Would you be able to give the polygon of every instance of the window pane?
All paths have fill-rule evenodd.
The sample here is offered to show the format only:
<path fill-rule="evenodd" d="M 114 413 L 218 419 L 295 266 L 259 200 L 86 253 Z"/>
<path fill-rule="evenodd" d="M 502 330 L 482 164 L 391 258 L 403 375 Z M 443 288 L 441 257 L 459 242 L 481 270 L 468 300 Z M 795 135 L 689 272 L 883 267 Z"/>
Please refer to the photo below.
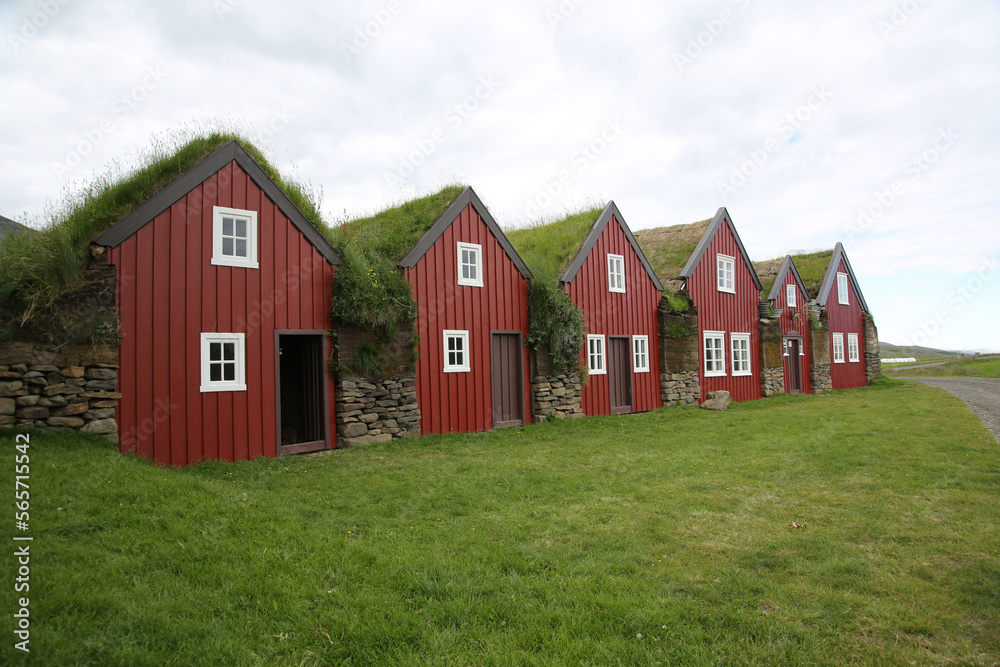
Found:
<path fill-rule="evenodd" d="M 235 381 L 235 363 L 223 363 L 224 373 L 224 377 L 225 381 L 230 382 Z"/>
<path fill-rule="evenodd" d="M 237 237 L 246 238 L 247 234 L 246 227 L 247 229 L 247 221 L 243 219 L 235 219 L 235 227 L 236 231 L 235 234 Z"/>
<path fill-rule="evenodd" d="M 210 372 L 210 382 L 218 382 L 222 380 L 222 365 L 219 363 L 212 363 L 209 368 Z"/>
<path fill-rule="evenodd" d="M 209 357 L 210 361 L 218 361 L 222 359 L 222 348 L 221 343 L 210 343 L 210 352 Z"/>
<path fill-rule="evenodd" d="M 234 242 L 232 238 L 222 238 L 222 251 L 223 255 L 229 256 L 233 256 L 234 252 Z"/>
<path fill-rule="evenodd" d="M 225 216 L 222 220 L 222 232 L 224 236 L 232 236 L 233 234 L 234 222 L 233 218 L 225 218 Z"/>
<path fill-rule="evenodd" d="M 243 257 L 247 257 L 247 241 L 243 239 L 238 239 L 235 243 L 235 256 Z"/>
<path fill-rule="evenodd" d="M 223 359 L 227 361 L 231 361 L 235 360 L 235 343 L 230 343 L 228 342 L 223 344 L 223 352 L 224 354 Z"/>

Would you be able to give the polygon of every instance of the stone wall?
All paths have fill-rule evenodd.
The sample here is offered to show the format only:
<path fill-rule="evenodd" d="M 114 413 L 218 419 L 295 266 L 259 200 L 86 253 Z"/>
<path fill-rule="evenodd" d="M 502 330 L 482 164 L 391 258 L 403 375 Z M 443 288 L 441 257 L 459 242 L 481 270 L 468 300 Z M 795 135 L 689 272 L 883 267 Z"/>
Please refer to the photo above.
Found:
<path fill-rule="evenodd" d="M 811 389 L 814 394 L 832 390 L 830 336 L 828 325 L 828 315 L 825 309 L 816 308 L 811 311 L 819 326 L 814 325 L 810 333 L 810 344 L 811 364 L 810 375 Z"/>
<path fill-rule="evenodd" d="M 375 442 L 384 442 L 420 434 L 420 412 L 417 401 L 415 375 L 376 380 L 354 376 L 343 376 L 336 382 L 336 396 L 338 447 L 347 447 Z"/>
<path fill-rule="evenodd" d="M 99 434 L 118 443 L 118 430 L 114 415 L 121 394 L 115 392 L 117 380 L 117 363 L 96 363 L 62 366 L 37 362 L 37 357 L 29 363 L 20 362 L 0 364 L 0 426 L 30 426 L 39 428 L 70 429 L 86 433 Z"/>
<path fill-rule="evenodd" d="M 870 384 L 874 378 L 882 375 L 880 355 L 880 349 L 877 329 L 870 313 L 865 312 L 863 315 L 863 322 L 864 350 L 866 373 L 866 380 Z"/>
<path fill-rule="evenodd" d="M 784 347 L 779 320 L 777 317 L 760 319 L 758 324 L 759 336 L 761 396 L 765 398 L 785 393 L 784 378 Z"/>
<path fill-rule="evenodd" d="M 546 421 L 551 416 L 555 418 L 578 418 L 584 416 L 581 401 L 582 396 L 581 392 L 582 386 L 579 372 L 554 375 L 540 375 L 534 376 L 531 384 L 532 398 L 532 415 L 535 423 Z"/>
<path fill-rule="evenodd" d="M 661 373 L 661 397 L 664 407 L 678 404 L 696 404 L 700 399 L 700 385 L 697 370 L 673 373 Z"/>
<path fill-rule="evenodd" d="M 692 304 L 687 312 L 680 313 L 671 311 L 668 306 L 666 298 L 662 298 L 658 310 L 659 348 L 661 391 L 661 398 L 664 406 L 697 403 L 701 398 L 699 378 L 700 363 L 699 358 L 700 342 L 698 332 L 697 312 Z"/>

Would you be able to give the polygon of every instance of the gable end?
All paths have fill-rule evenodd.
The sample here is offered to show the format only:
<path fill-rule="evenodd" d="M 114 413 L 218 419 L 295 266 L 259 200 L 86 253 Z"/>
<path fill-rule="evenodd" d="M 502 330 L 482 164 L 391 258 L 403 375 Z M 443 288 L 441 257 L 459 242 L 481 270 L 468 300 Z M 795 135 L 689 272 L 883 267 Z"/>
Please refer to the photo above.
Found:
<path fill-rule="evenodd" d="M 683 268 L 680 278 L 686 279 L 691 277 L 706 252 L 716 234 L 723 224 L 727 225 L 735 240 L 744 262 L 750 273 L 758 292 L 762 291 L 763 287 L 751 261 L 725 207 L 719 207 L 715 217 L 703 235 L 691 256 Z"/>

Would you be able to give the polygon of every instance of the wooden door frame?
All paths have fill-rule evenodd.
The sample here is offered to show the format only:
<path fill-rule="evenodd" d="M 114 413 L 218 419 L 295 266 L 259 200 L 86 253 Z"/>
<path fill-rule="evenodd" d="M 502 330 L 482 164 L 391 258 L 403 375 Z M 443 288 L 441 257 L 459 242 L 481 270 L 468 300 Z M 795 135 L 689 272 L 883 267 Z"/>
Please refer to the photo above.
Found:
<path fill-rule="evenodd" d="M 629 414 L 634 413 L 635 409 L 634 382 L 634 362 L 633 357 L 634 351 L 632 347 L 632 336 L 628 335 L 607 335 L 607 348 L 605 352 L 606 364 L 606 371 L 608 375 L 609 414 Z M 627 380 L 629 391 L 630 402 L 628 411 L 615 412 L 615 408 L 611 405 L 611 366 L 610 341 L 613 339 L 621 339 L 625 341 L 626 357 L 626 362 L 625 366 L 626 372 L 625 376 Z"/>
<path fill-rule="evenodd" d="M 793 393 L 790 386 L 791 374 L 791 365 L 794 363 L 798 365 L 799 387 L 796 393 L 801 394 L 803 390 L 805 379 L 802 366 L 802 359 L 804 359 L 804 337 L 796 332 L 783 336 L 783 360 L 786 352 L 788 355 L 788 375 L 784 378 L 786 382 L 786 393 L 791 394 Z M 788 350 L 788 344 L 792 341 L 798 342 L 798 352 L 793 356 Z"/>
<path fill-rule="evenodd" d="M 517 367 L 517 380 L 516 385 L 518 393 L 518 410 L 520 417 L 519 423 L 505 422 L 498 426 L 496 416 L 492 414 L 492 428 L 503 428 L 513 426 L 525 426 L 526 420 L 524 382 L 524 332 L 519 330 L 490 330 L 490 374 L 491 396 L 491 414 L 493 410 L 493 378 L 494 364 L 492 343 L 495 335 L 517 335 L 517 348 L 520 352 Z"/>
<path fill-rule="evenodd" d="M 276 456 L 282 456 L 292 454 L 320 451 L 330 449 L 331 442 L 327 369 L 322 367 L 320 388 L 322 405 L 323 439 L 291 445 L 281 445 L 281 379 L 280 336 L 321 336 L 321 355 L 324 360 L 329 356 L 329 342 L 326 330 L 299 330 L 275 329 L 274 334 L 275 406 L 276 442 Z"/>

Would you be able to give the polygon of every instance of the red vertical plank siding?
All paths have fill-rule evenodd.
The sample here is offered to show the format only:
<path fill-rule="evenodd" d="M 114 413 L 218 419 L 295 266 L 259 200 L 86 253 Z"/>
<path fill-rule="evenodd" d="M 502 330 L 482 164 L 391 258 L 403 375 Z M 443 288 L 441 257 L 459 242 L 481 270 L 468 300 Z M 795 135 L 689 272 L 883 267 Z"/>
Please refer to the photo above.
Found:
<path fill-rule="evenodd" d="M 735 237 L 725 222 L 719 228 L 693 273 L 687 280 L 688 291 L 698 311 L 699 339 L 699 378 L 703 402 L 710 391 L 728 390 L 735 401 L 760 399 L 760 371 L 758 317 L 759 291 L 752 277 L 751 270 L 744 261 Z M 726 376 L 704 377 L 704 331 L 726 331 L 724 352 Z M 732 373 L 731 333 L 749 333 L 751 375 L 734 377 Z M 717 291 L 716 258 L 717 253 L 735 257 L 734 270 L 735 294 Z"/>
<path fill-rule="evenodd" d="M 803 355 L 792 360 L 791 356 L 783 357 L 783 363 L 786 393 L 788 390 L 790 373 L 789 364 L 795 363 L 800 365 L 801 393 L 812 393 L 810 375 L 811 363 L 811 323 L 809 318 L 808 297 L 799 287 L 791 270 L 786 272 L 779 294 L 775 301 L 774 308 L 782 310 L 779 319 L 780 330 L 783 338 L 792 333 L 802 336 Z M 787 285 L 794 285 L 796 290 L 796 304 L 795 311 L 804 313 L 799 322 L 793 321 L 793 316 L 787 304 Z"/>
<path fill-rule="evenodd" d="M 334 270 L 234 161 L 206 180 L 110 252 L 108 257 L 118 270 L 117 296 L 122 326 L 120 389 L 122 396 L 117 412 L 122 451 L 135 451 L 164 465 L 185 465 L 205 459 L 237 460 L 278 454 L 276 438 L 274 332 L 277 327 L 328 331 L 330 284 Z M 258 211 L 258 270 L 211 265 L 213 209 L 215 205 Z M 245 333 L 247 392 L 201 392 L 201 332 Z M 334 443 L 334 384 L 327 374 L 331 423 L 327 428 Z"/>
<path fill-rule="evenodd" d="M 836 277 L 826 303 L 829 320 L 831 382 L 834 389 L 846 389 L 866 386 L 867 382 L 865 370 L 864 356 L 863 313 L 858 296 L 850 279 L 848 278 L 849 304 L 839 304 Z M 833 333 L 842 333 L 844 342 L 844 363 L 833 363 Z M 849 361 L 848 333 L 857 333 L 858 339 L 859 361 L 855 362 Z M 837 268 L 837 272 L 848 273 L 845 264 L 842 259 Z"/>
<path fill-rule="evenodd" d="M 567 293 L 581 309 L 584 315 L 586 334 L 605 335 L 605 357 L 607 362 L 607 341 L 609 336 L 627 336 L 629 340 L 629 361 L 628 372 L 632 379 L 633 412 L 647 411 L 662 407 L 659 377 L 659 355 L 653 352 L 658 344 L 657 308 L 661 295 L 646 272 L 639 256 L 632 247 L 617 219 L 614 215 L 603 231 L 572 282 L 566 285 Z M 610 390 L 608 374 L 590 375 L 581 395 L 582 410 L 588 415 L 610 415 Z M 624 256 L 626 290 L 624 294 L 608 291 L 607 254 Z M 634 372 L 632 335 L 647 335 L 647 356 L 650 370 L 646 372 Z M 585 338 L 581 350 L 581 362 L 587 364 L 587 348 Z"/>
<path fill-rule="evenodd" d="M 417 390 L 422 433 L 465 432 L 489 430 L 493 425 L 491 375 L 491 331 L 516 330 L 526 337 L 528 329 L 527 282 L 470 203 L 415 265 L 403 270 L 418 304 L 417 330 L 419 337 L 417 372 Z M 470 373 L 444 373 L 443 330 L 469 330 Z M 482 245 L 483 287 L 458 286 L 457 281 L 457 242 L 476 243 Z M 527 357 L 522 347 L 524 411 L 526 422 L 529 414 Z"/>

